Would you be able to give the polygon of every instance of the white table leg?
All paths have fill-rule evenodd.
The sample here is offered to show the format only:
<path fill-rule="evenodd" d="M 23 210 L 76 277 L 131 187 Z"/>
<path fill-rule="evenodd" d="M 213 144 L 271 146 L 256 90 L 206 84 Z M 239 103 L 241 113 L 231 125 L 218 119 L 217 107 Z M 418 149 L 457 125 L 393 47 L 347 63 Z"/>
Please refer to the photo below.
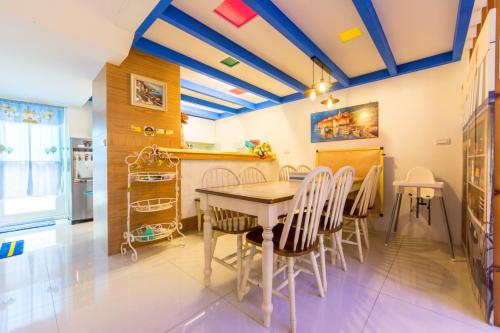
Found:
<path fill-rule="evenodd" d="M 209 286 L 211 277 L 212 270 L 211 266 L 212 258 L 212 226 L 209 212 L 208 211 L 208 205 L 204 211 L 204 222 L 203 226 L 204 246 L 205 263 L 204 274 L 204 281 L 206 286 Z"/>
<path fill-rule="evenodd" d="M 264 227 L 263 235 L 262 256 L 263 300 L 261 307 L 264 315 L 264 326 L 270 327 L 271 321 L 271 317 L 273 309 L 272 298 L 272 288 L 273 280 L 272 282 L 273 266 L 273 241 L 272 243 L 273 236 L 272 227 Z"/>

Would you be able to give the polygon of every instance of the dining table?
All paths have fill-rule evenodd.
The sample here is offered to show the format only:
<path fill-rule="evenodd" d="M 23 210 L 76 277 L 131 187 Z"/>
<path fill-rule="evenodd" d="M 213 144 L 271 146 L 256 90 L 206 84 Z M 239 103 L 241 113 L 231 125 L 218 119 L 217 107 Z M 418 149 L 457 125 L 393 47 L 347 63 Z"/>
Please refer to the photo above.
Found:
<path fill-rule="evenodd" d="M 206 286 L 210 285 L 212 269 L 212 225 L 211 216 L 208 210 L 211 206 L 251 215 L 257 217 L 257 222 L 263 229 L 262 260 L 262 279 L 263 295 L 261 308 L 263 313 L 263 322 L 265 327 L 270 327 L 273 308 L 272 299 L 273 269 L 273 228 L 278 222 L 278 217 L 287 214 L 293 197 L 300 186 L 300 182 L 288 181 L 272 181 L 266 182 L 195 189 L 200 195 L 200 208 L 204 212 L 203 227 L 205 265 L 204 270 L 204 282 Z M 359 190 L 363 177 L 356 177 L 350 192 Z"/>

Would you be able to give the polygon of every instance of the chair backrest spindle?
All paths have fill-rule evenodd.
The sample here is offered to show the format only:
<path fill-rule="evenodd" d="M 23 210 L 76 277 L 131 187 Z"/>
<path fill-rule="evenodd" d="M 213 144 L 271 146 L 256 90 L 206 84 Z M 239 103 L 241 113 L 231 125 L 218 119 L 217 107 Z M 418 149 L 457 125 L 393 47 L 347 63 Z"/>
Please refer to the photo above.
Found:
<path fill-rule="evenodd" d="M 342 223 L 343 213 L 347 197 L 351 189 L 353 183 L 355 172 L 354 168 L 350 166 L 346 166 L 339 169 L 334 175 L 332 179 L 332 184 L 325 216 L 325 223 L 323 226 L 325 230 L 331 230 L 338 227 Z"/>
<path fill-rule="evenodd" d="M 305 165 L 299 165 L 298 167 L 297 165 L 296 171 L 300 173 L 307 173 L 311 172 L 312 169 L 309 166 Z"/>
<path fill-rule="evenodd" d="M 265 182 L 267 181 L 266 177 L 260 169 L 253 167 L 247 167 L 240 172 L 239 177 L 242 184 L 260 183 Z"/>
<path fill-rule="evenodd" d="M 357 215 L 362 216 L 367 214 L 373 188 L 373 184 L 377 171 L 378 166 L 374 164 L 370 169 L 364 179 L 356 197 L 353 205 L 350 212 L 350 215 L 355 215 L 356 210 L 358 211 Z"/>
<path fill-rule="evenodd" d="M 331 169 L 324 167 L 318 167 L 313 170 L 304 178 L 291 203 L 280 240 L 279 249 L 284 248 L 291 231 L 294 231 L 293 240 L 293 250 L 303 250 L 311 246 L 316 241 L 320 218 L 331 187 L 331 183 L 333 175 Z M 293 222 L 296 225 L 292 228 Z"/>
<path fill-rule="evenodd" d="M 293 166 L 289 165 L 284 165 L 286 166 L 281 167 L 279 174 L 279 180 L 282 181 L 288 181 L 291 172 L 295 172 L 297 171 Z"/>

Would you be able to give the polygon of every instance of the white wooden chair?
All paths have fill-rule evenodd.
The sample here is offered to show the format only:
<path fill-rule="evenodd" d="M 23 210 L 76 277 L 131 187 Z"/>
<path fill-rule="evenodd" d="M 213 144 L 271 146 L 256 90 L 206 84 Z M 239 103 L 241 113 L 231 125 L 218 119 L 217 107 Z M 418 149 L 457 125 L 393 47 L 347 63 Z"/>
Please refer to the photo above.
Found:
<path fill-rule="evenodd" d="M 418 194 L 417 189 L 409 188 L 405 190 L 410 198 L 410 217 L 413 211 L 413 198 L 417 199 L 416 200 L 415 208 L 416 210 L 416 218 L 419 219 L 419 212 L 420 206 L 425 205 L 427 209 L 428 213 L 428 225 L 431 225 L 431 202 L 435 195 L 435 190 L 430 188 L 421 188 Z M 434 176 L 431 170 L 427 168 L 423 167 L 414 167 L 408 171 L 406 178 L 407 181 L 420 182 L 434 182 L 435 180 Z M 426 200 L 427 202 L 423 201 Z"/>
<path fill-rule="evenodd" d="M 344 207 L 349 193 L 352 186 L 355 172 L 353 167 L 346 166 L 339 169 L 333 176 L 331 189 L 324 213 L 321 218 L 318 232 L 319 236 L 319 253 L 323 287 L 326 293 L 327 288 L 326 269 L 326 252 L 330 251 L 332 264 L 334 264 L 337 256 L 340 258 L 343 270 L 346 271 L 347 268 L 342 246 L 342 226 Z M 325 236 L 330 236 L 331 246 L 325 246 L 324 242 Z"/>
<path fill-rule="evenodd" d="M 232 211 L 211 206 L 209 210 L 212 222 L 213 229 L 212 244 L 212 260 L 228 268 L 237 272 L 237 286 L 239 289 L 242 275 L 242 265 L 244 248 L 243 243 L 243 235 L 257 225 L 257 218 L 237 212 Z M 236 185 L 240 185 L 240 179 L 232 170 L 221 167 L 216 167 L 206 171 L 203 176 L 202 181 L 202 187 L 212 187 Z M 222 234 L 235 234 L 237 237 L 237 247 L 236 251 L 223 258 L 219 258 L 214 256 L 217 240 Z"/>
<path fill-rule="evenodd" d="M 369 248 L 368 227 L 367 223 L 368 213 L 368 209 L 371 198 L 371 194 L 373 190 L 373 185 L 378 166 L 374 165 L 370 169 L 364 179 L 355 199 L 347 199 L 343 214 L 345 227 L 342 229 L 347 232 L 347 237 L 341 241 L 345 244 L 356 245 L 358 248 L 360 262 L 363 263 L 364 259 L 363 254 L 361 235 L 363 236 L 366 247 Z M 352 230 L 348 228 L 354 225 Z M 351 240 L 355 236 L 356 240 Z"/>
<path fill-rule="evenodd" d="M 293 166 L 289 165 L 284 165 L 286 166 L 281 167 L 279 174 L 279 180 L 282 181 L 287 181 L 289 180 L 289 176 L 291 172 L 297 172 L 297 171 Z"/>
<path fill-rule="evenodd" d="M 300 173 L 308 173 L 312 170 L 309 166 L 305 165 L 299 165 L 298 167 L 297 165 L 296 171 Z"/>
<path fill-rule="evenodd" d="M 265 176 L 261 170 L 255 167 L 248 167 L 244 169 L 239 173 L 239 177 L 242 184 L 246 184 L 257 183 L 267 182 L 267 180 Z"/>
<path fill-rule="evenodd" d="M 324 292 L 314 250 L 317 245 L 318 227 L 325 203 L 331 187 L 332 171 L 325 167 L 318 167 L 311 172 L 302 182 L 290 204 L 285 224 L 277 224 L 273 229 L 274 254 L 285 259 L 286 263 L 273 272 L 273 278 L 286 270 L 288 278 L 273 289 L 273 294 L 289 300 L 290 310 L 291 332 L 296 332 L 295 289 L 295 277 L 301 272 L 306 272 L 315 275 L 320 295 L 324 298 Z M 247 234 L 246 239 L 251 245 L 250 254 L 246 257 L 245 269 L 241 286 L 238 292 L 240 301 L 247 291 L 247 282 L 257 286 L 263 285 L 258 281 L 249 277 L 253 259 L 257 246 L 262 247 L 262 227 L 258 227 Z M 294 268 L 296 260 L 304 256 L 308 256 L 313 268 L 313 272 L 298 266 Z M 288 285 L 288 297 L 280 291 Z"/>
<path fill-rule="evenodd" d="M 375 200 L 378 192 L 380 181 L 380 176 L 382 172 L 383 167 L 384 166 L 380 165 L 375 166 L 377 167 L 376 173 L 374 177 L 375 177 L 373 184 L 373 188 L 370 199 L 369 208 L 370 210 L 373 209 L 373 208 L 375 204 Z"/>

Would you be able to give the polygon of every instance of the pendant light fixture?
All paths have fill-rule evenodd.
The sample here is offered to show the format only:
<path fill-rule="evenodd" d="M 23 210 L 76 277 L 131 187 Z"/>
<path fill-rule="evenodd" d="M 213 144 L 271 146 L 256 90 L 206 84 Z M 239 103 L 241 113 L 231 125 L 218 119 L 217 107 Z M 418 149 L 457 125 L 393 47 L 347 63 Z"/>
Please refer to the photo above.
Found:
<path fill-rule="evenodd" d="M 321 63 L 321 78 L 318 84 L 318 89 L 321 94 L 326 92 L 326 91 L 330 89 L 331 85 L 331 83 L 324 80 L 324 70 L 323 63 Z"/>
<path fill-rule="evenodd" d="M 305 96 L 310 98 L 311 101 L 314 101 L 317 97 L 318 94 L 323 94 L 327 92 L 331 89 L 332 85 L 331 78 L 331 74 L 328 69 L 329 80 L 327 82 L 324 78 L 324 74 L 325 70 L 323 63 L 314 57 L 311 57 L 312 63 L 312 83 L 310 87 L 305 92 Z M 329 108 L 333 107 L 333 104 L 337 103 L 339 100 L 335 98 L 330 94 L 327 99 L 320 102 L 325 105 Z M 321 77 L 318 83 L 316 85 L 315 78 L 315 64 L 318 64 L 321 68 Z"/>
<path fill-rule="evenodd" d="M 328 98 L 322 101 L 321 100 L 321 104 L 326 105 L 329 109 L 333 107 L 333 104 L 335 104 L 339 102 L 339 99 L 335 98 L 330 94 L 329 94 Z M 331 79 L 331 75 L 329 72 L 329 80 L 328 85 L 330 89 L 332 86 Z"/>
<path fill-rule="evenodd" d="M 310 88 L 305 91 L 305 96 L 310 98 L 311 101 L 313 101 L 316 99 L 317 95 L 315 84 L 315 77 L 314 64 L 314 60 L 312 63 L 312 84 Z"/>

